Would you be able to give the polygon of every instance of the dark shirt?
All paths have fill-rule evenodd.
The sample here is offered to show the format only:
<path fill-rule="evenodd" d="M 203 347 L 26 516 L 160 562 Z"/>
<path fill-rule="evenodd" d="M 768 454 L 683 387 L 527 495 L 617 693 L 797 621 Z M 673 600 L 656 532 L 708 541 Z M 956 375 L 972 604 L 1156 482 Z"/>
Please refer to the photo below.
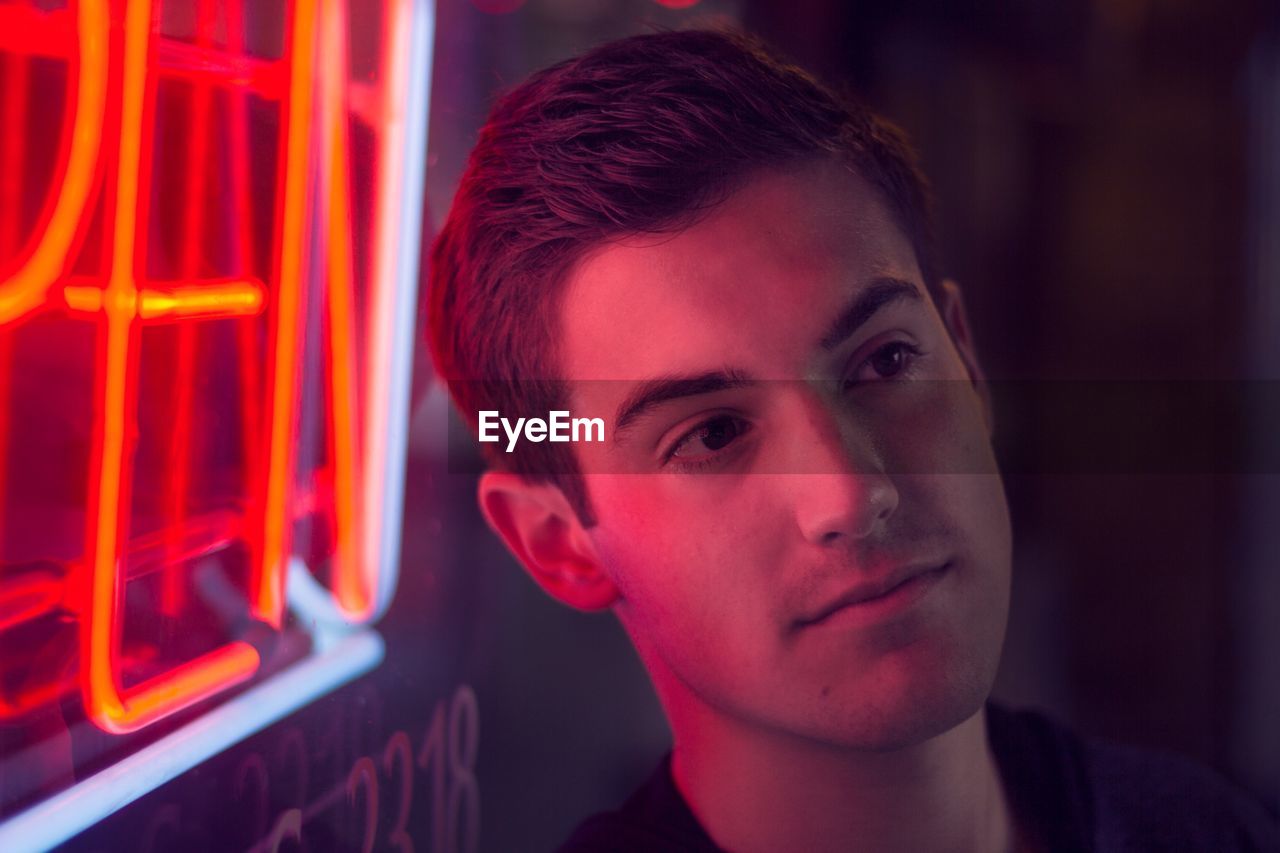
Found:
<path fill-rule="evenodd" d="M 1037 712 L 1012 712 L 991 704 L 987 706 L 987 732 L 1013 811 L 1020 825 L 1036 839 L 1040 849 L 1078 853 L 1085 851 L 1280 851 L 1280 827 L 1258 804 L 1205 768 L 1170 754 L 1132 748 L 1077 736 Z M 643 851 L 680 851 L 690 853 L 723 853 L 701 827 L 672 782 L 669 754 L 649 780 L 617 811 L 594 816 L 583 823 L 559 853 L 629 853 Z"/>

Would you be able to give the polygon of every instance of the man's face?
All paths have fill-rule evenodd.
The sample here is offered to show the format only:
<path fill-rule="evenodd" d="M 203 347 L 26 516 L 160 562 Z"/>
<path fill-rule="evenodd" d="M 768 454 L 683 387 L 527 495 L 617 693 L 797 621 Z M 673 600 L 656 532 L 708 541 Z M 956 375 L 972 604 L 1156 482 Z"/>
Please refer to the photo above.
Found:
<path fill-rule="evenodd" d="M 760 175 L 699 223 L 677 234 L 636 238 L 601 247 L 574 269 L 563 302 L 559 362 L 571 384 L 571 413 L 607 416 L 606 443 L 575 445 L 598 523 L 588 535 L 619 596 L 615 608 L 673 717 L 695 710 L 737 724 L 860 748 L 888 748 L 924 740 L 971 716 L 986 698 L 994 677 L 1006 621 L 1010 564 L 1010 533 L 1006 502 L 990 446 L 988 424 L 958 303 L 940 312 L 926 291 L 912 248 L 871 186 L 838 164 L 824 162 Z"/>

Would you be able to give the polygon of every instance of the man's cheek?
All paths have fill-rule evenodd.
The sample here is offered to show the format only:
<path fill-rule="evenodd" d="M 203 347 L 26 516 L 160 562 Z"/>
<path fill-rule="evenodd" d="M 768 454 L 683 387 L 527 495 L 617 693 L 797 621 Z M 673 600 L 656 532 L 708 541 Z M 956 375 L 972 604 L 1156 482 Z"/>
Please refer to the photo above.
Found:
<path fill-rule="evenodd" d="M 591 474 L 586 476 L 599 521 L 603 527 L 633 532 L 653 523 L 663 511 L 663 501 L 654 481 L 654 474 Z"/>
<path fill-rule="evenodd" d="M 915 474 L 994 474 L 998 473 L 980 402 L 971 384 L 966 381 L 921 381 L 884 412 L 879 425 L 886 457 L 885 462 L 888 473 Z"/>

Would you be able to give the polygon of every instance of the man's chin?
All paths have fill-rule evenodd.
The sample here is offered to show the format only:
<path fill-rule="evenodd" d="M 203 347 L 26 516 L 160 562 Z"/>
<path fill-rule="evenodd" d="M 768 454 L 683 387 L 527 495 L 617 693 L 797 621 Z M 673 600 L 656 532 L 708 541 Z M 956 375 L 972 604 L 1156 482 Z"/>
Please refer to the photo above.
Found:
<path fill-rule="evenodd" d="M 812 728 L 811 736 L 833 745 L 863 751 L 889 751 L 912 747 L 949 731 L 979 713 L 989 695 L 994 675 L 988 676 L 983 666 L 940 673 L 900 672 L 880 672 L 874 677 L 849 682 L 833 688 L 803 712 Z"/>

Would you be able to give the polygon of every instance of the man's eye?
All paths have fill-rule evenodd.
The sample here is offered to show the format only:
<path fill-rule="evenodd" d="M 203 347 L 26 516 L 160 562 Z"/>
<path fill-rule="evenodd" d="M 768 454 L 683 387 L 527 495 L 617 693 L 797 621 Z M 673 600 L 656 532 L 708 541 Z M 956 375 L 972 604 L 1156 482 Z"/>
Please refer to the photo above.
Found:
<path fill-rule="evenodd" d="M 728 415 L 719 415 L 699 425 L 680 439 L 669 455 L 669 460 L 686 462 L 713 457 L 750 430 L 750 424 L 742 419 Z"/>
<path fill-rule="evenodd" d="M 860 365 L 849 383 L 870 382 L 898 377 L 909 369 L 913 360 L 922 354 L 921 350 L 914 345 L 903 341 L 895 341 L 879 348 Z"/>

